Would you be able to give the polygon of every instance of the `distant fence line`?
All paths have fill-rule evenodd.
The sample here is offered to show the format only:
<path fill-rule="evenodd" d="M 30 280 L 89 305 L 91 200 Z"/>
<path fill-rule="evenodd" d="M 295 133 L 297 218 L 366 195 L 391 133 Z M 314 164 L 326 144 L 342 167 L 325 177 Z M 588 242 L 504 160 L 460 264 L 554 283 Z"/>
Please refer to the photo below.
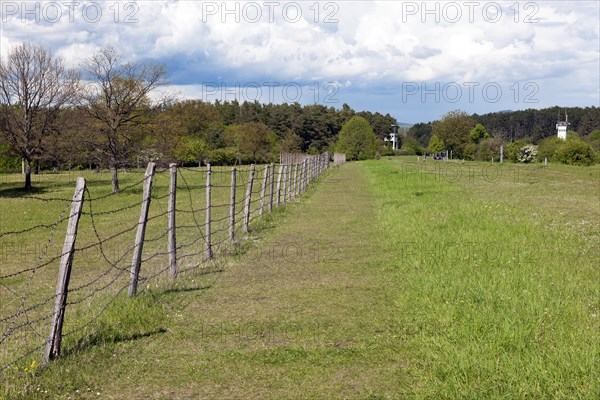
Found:
<path fill-rule="evenodd" d="M 345 153 L 341 153 L 335 152 L 334 155 L 334 164 L 336 165 L 340 165 L 346 162 L 346 155 Z"/>
<path fill-rule="evenodd" d="M 123 188 L 121 192 L 141 193 L 141 201 L 114 208 L 114 193 L 92 198 L 85 178 L 77 178 L 73 199 L 30 197 L 25 198 L 47 202 L 64 202 L 65 208 L 55 223 L 34 226 L 15 231 L 0 232 L 0 239 L 17 244 L 20 235 L 37 230 L 50 229 L 50 235 L 34 265 L 7 265 L 8 270 L 0 270 L 0 294 L 6 305 L 0 305 L 0 373 L 39 351 L 43 363 L 60 358 L 62 337 L 86 330 L 126 288 L 129 296 L 136 296 L 141 283 L 160 276 L 168 276 L 172 279 L 185 272 L 205 267 L 218 257 L 226 255 L 221 250 L 235 241 L 240 233 L 248 234 L 251 221 L 302 195 L 308 188 L 331 165 L 329 152 L 314 156 L 293 156 L 284 160 L 299 162 L 216 169 L 212 167 L 185 168 L 172 164 L 167 169 L 157 170 L 155 163 L 149 163 L 143 179 Z M 96 295 L 112 294 L 92 318 L 76 327 L 65 316 L 67 310 L 84 303 L 88 314 Z M 50 288 L 32 287 L 33 277 L 52 281 L 51 265 L 59 264 L 58 280 L 53 295 Z M 61 252 L 49 257 L 49 248 L 59 248 L 60 244 L 53 240 L 59 227 L 66 224 L 66 232 Z M 93 262 L 83 256 L 92 249 L 99 252 L 103 270 L 98 274 L 92 267 Z M 132 225 L 119 216 L 122 212 L 140 207 L 139 221 Z M 108 247 L 116 242 L 119 250 L 111 253 Z M 108 202 L 108 210 L 97 209 L 103 202 Z M 203 204 L 199 205 L 198 192 L 204 195 Z M 162 180 L 162 186 L 154 187 L 157 179 Z M 77 237 L 83 235 L 84 244 L 80 244 Z M 71 277 L 74 273 L 78 274 L 76 283 Z M 102 235 L 102 230 L 117 230 Z"/>
<path fill-rule="evenodd" d="M 291 153 L 281 152 L 280 155 L 280 163 L 283 164 L 301 164 L 307 159 L 314 156 L 309 155 L 304 153 Z M 328 153 L 322 153 L 325 154 L 330 154 Z"/>

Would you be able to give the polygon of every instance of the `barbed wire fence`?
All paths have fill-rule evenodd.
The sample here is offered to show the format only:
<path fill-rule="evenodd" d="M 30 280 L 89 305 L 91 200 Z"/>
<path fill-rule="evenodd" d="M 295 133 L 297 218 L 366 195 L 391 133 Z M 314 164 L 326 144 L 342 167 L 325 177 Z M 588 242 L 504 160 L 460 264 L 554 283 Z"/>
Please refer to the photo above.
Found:
<path fill-rule="evenodd" d="M 159 169 L 151 162 L 142 178 L 121 189 L 119 194 L 92 195 L 98 188 L 84 178 L 77 178 L 73 198 L 33 196 L 22 197 L 15 200 L 47 205 L 59 218 L 28 227 L 0 233 L 0 381 L 4 380 L 7 371 L 34 363 L 47 363 L 60 357 L 63 338 L 93 335 L 94 325 L 106 309 L 126 291 L 130 298 L 149 287 L 151 281 L 159 279 L 174 280 L 185 274 L 210 274 L 222 271 L 219 261 L 227 256 L 231 248 L 246 238 L 251 224 L 278 207 L 299 197 L 329 168 L 330 154 L 324 153 L 316 156 L 294 157 L 299 163 L 220 167 L 185 168 L 172 164 L 167 168 Z M 34 250 L 23 253 L 22 248 L 30 248 L 32 235 L 44 239 Z M 134 219 L 136 209 L 140 209 L 139 218 Z"/>

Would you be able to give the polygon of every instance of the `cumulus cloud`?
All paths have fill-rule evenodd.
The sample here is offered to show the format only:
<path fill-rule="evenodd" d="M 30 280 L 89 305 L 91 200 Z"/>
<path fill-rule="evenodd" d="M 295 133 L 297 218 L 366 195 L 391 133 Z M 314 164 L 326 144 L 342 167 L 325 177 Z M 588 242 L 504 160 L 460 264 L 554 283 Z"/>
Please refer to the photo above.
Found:
<path fill-rule="evenodd" d="M 5 54 L 9 46 L 24 40 L 35 41 L 50 47 L 75 65 L 92 54 L 100 47 L 111 44 L 132 60 L 145 59 L 166 63 L 174 85 L 180 85 L 186 93 L 197 93 L 203 82 L 219 80 L 224 83 L 265 82 L 298 82 L 304 86 L 315 82 L 348 82 L 342 89 L 352 93 L 391 92 L 406 82 L 498 82 L 502 83 L 536 81 L 546 103 L 560 103 L 562 90 L 567 86 L 583 98 L 598 102 L 597 90 L 590 96 L 591 88 L 598 88 L 599 49 L 598 2 L 585 2 L 514 2 L 474 2 L 348 1 L 297 2 L 224 1 L 129 1 L 83 2 L 68 11 L 62 5 L 62 19 L 49 14 L 53 6 L 68 3 L 40 1 L 38 13 L 22 9 L 24 2 L 2 1 L 1 54 Z"/>

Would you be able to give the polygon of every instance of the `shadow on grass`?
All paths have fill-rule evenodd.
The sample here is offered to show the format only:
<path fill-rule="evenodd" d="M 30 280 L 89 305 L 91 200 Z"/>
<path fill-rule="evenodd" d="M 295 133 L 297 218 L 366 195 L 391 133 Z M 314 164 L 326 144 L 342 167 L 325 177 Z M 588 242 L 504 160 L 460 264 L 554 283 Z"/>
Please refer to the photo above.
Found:
<path fill-rule="evenodd" d="M 104 329 L 100 329 L 97 331 L 80 339 L 74 344 L 64 349 L 63 356 L 75 355 L 98 345 L 115 344 L 123 342 L 128 342 L 150 337 L 166 333 L 167 329 L 160 327 L 152 330 L 146 331 L 124 333 L 117 330 L 113 330 L 110 326 L 105 326 Z"/>
<path fill-rule="evenodd" d="M 212 288 L 212 286 L 210 285 L 207 285 L 203 286 L 198 286 L 176 287 L 170 288 L 166 290 L 165 290 L 160 294 L 162 295 L 167 295 L 171 294 L 184 293 L 195 292 L 205 290 Z"/>
<path fill-rule="evenodd" d="M 20 185 L 16 188 L 14 184 L 0 184 L 0 198 L 20 198 L 43 194 L 48 192 L 48 189 L 43 187 L 35 186 L 31 189 L 27 190 Z M 3 186 L 10 186 L 6 188 Z"/>

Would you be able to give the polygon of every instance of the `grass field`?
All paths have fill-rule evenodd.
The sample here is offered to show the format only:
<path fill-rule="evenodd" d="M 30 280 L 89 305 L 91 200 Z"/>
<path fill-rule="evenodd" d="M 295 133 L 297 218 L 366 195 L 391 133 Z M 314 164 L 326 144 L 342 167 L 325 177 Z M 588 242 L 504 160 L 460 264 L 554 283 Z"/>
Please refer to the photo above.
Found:
<path fill-rule="evenodd" d="M 241 250 L 218 265 L 222 272 L 205 275 L 191 273 L 174 283 L 158 282 L 132 301 L 118 296 L 85 335 L 73 338 L 64 357 L 47 368 L 30 368 L 32 359 L 25 359 L 11 380 L 2 382 L 1 397 L 31 399 L 124 399 L 251 398 L 454 399 L 565 398 L 596 399 L 600 397 L 600 273 L 597 266 L 600 253 L 600 167 L 580 168 L 552 165 L 548 168 L 503 165 L 418 162 L 409 157 L 348 164 L 330 171 L 307 197 L 258 221 Z M 21 212 L 33 213 L 28 223 L 51 223 L 62 210 L 46 210 L 2 196 L 0 231 L 15 229 Z M 72 197 L 72 182 L 65 182 L 40 196 Z M 48 286 L 53 287 L 56 278 L 50 273 Z M 97 182 L 98 191 L 109 183 Z"/>

